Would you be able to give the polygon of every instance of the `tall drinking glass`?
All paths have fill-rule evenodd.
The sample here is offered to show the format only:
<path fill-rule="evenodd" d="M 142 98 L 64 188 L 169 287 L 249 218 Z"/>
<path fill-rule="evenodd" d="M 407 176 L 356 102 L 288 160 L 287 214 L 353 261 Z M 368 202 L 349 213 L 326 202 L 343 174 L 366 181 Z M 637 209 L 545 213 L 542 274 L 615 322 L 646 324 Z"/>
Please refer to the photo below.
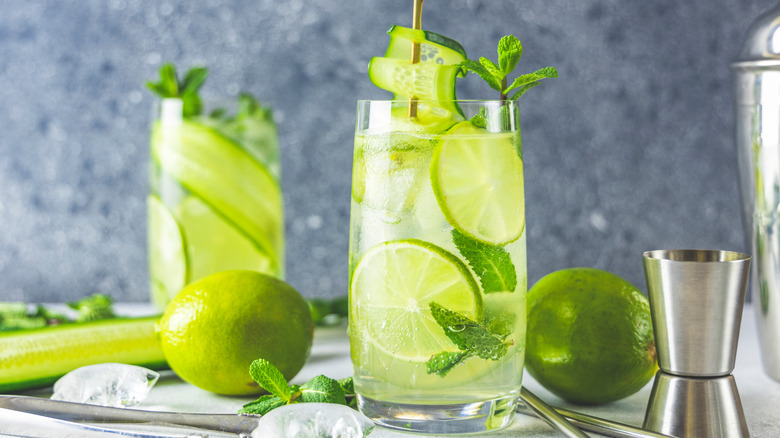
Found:
<path fill-rule="evenodd" d="M 269 109 L 262 106 L 249 95 L 241 95 L 237 102 L 204 102 L 204 112 L 185 116 L 182 99 L 161 99 L 151 132 L 150 175 L 150 192 L 147 199 L 149 271 L 152 301 L 161 309 L 186 284 L 213 273 L 230 269 L 250 269 L 280 277 L 284 274 L 283 202 L 280 181 L 279 151 L 275 126 Z"/>
<path fill-rule="evenodd" d="M 523 172 L 519 121 L 514 101 L 414 102 L 414 117 L 409 117 L 410 101 L 359 101 L 354 148 L 349 259 L 351 353 L 359 408 L 365 415 L 388 427 L 427 433 L 460 433 L 490 430 L 505 426 L 512 419 L 521 385 L 525 347 L 527 278 Z"/>

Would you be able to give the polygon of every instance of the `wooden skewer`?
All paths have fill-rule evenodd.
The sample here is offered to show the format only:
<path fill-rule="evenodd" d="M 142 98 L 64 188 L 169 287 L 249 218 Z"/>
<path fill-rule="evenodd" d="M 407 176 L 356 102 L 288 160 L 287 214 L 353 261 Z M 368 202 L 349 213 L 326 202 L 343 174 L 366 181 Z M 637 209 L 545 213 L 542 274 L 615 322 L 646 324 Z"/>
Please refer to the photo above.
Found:
<path fill-rule="evenodd" d="M 422 6 L 424 0 L 414 0 L 413 11 L 413 29 L 418 30 L 422 30 L 421 21 Z M 415 64 L 420 62 L 420 58 L 421 46 L 419 42 L 414 42 L 412 49 L 411 62 Z M 410 118 L 417 116 L 417 102 L 414 96 L 411 96 L 409 104 L 409 109 L 408 114 Z"/>

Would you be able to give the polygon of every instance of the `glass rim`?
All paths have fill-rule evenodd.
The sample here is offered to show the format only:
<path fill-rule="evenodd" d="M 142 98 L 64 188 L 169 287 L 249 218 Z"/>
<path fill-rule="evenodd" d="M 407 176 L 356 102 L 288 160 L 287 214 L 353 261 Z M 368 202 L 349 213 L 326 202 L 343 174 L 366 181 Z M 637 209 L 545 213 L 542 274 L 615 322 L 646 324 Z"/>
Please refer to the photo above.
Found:
<path fill-rule="evenodd" d="M 458 99 L 444 100 L 422 99 L 415 99 L 414 102 L 421 103 L 447 103 L 451 102 L 464 103 L 473 103 L 477 104 L 482 103 L 516 103 L 517 99 L 512 100 L 510 99 Z M 358 99 L 357 103 L 375 102 L 384 103 L 400 103 L 407 104 L 413 100 L 407 99 Z"/>

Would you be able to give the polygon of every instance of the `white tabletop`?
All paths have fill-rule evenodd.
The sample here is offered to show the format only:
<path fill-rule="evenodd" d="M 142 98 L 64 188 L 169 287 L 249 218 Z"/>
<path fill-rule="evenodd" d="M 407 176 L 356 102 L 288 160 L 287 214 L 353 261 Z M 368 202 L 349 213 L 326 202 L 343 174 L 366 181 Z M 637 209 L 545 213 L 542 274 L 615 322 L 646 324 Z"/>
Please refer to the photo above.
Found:
<path fill-rule="evenodd" d="M 780 384 L 768 378 L 763 371 L 760 359 L 753 309 L 747 306 L 743 318 L 736 367 L 734 373 L 749 429 L 752 437 L 780 437 Z M 166 372 L 143 403 L 140 409 L 204 413 L 235 413 L 245 403 L 253 398 L 228 397 L 216 395 L 182 382 L 172 372 Z M 333 378 L 341 378 L 351 375 L 348 340 L 344 328 L 317 329 L 311 355 L 306 365 L 292 383 L 302 383 L 319 374 L 323 374 Z M 641 427 L 652 385 L 652 381 L 637 393 L 620 401 L 600 406 L 580 406 L 569 404 L 546 391 L 526 373 L 524 385 L 548 403 L 615 421 Z M 477 435 L 481 437 L 555 437 L 560 435 L 539 419 L 519 414 L 510 426 L 500 431 Z M 403 433 L 377 427 L 371 434 L 371 438 L 409 437 L 410 433 Z M 120 311 L 124 309 L 132 313 L 138 312 L 138 306 L 119 306 Z"/>

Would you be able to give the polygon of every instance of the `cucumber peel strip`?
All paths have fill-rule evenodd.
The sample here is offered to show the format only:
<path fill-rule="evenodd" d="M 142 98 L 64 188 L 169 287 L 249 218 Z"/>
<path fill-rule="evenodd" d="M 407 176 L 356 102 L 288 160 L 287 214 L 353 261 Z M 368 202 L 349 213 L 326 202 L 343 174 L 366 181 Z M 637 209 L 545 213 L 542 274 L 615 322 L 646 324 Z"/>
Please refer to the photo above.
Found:
<path fill-rule="evenodd" d="M 157 370 L 168 368 L 158 339 L 155 334 L 155 327 L 160 316 L 133 318 L 120 318 L 82 323 L 72 323 L 20 331 L 0 332 L 0 392 L 16 391 L 50 385 L 62 376 L 77 368 L 88 365 L 112 362 L 142 366 Z"/>

